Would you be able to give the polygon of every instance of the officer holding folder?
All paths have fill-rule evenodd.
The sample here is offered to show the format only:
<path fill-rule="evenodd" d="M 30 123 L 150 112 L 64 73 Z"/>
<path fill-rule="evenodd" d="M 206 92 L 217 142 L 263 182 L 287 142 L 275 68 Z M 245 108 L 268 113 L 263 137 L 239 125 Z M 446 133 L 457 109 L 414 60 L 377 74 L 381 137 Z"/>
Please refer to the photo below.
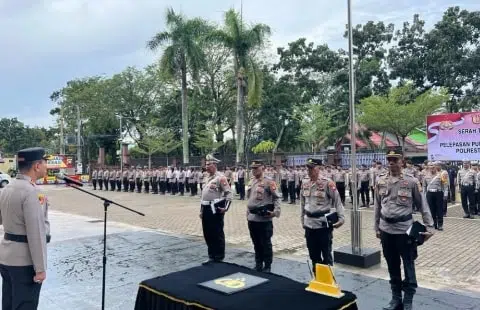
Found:
<path fill-rule="evenodd" d="M 305 235 L 308 251 L 313 264 L 313 271 L 315 274 L 315 264 L 320 264 L 333 265 L 332 247 L 333 235 L 333 229 L 342 226 L 344 222 L 344 207 L 334 181 L 326 177 L 320 175 L 320 167 L 323 161 L 319 159 L 307 158 L 308 178 L 303 179 L 300 198 L 301 200 L 301 223 L 305 230 Z M 330 211 L 333 207 L 334 211 Z"/>
<path fill-rule="evenodd" d="M 434 222 L 425 200 L 421 193 L 422 189 L 418 179 L 402 171 L 403 163 L 403 154 L 399 151 L 392 150 L 387 153 L 386 158 L 388 162 L 389 172 L 380 175 L 375 188 L 375 229 L 376 235 L 381 241 L 383 253 L 388 266 L 392 294 L 392 298 L 388 305 L 382 309 L 387 310 L 394 310 L 398 309 L 411 310 L 413 299 L 417 286 L 415 271 L 415 260 L 417 256 L 417 246 L 427 240 L 432 236 Z M 423 232 L 419 230 L 420 223 L 413 221 L 413 205 L 418 206 L 425 226 Z M 402 282 L 400 263 L 403 262 L 405 278 Z M 419 243 L 418 233 L 423 238 Z M 404 294 L 402 301 L 402 290 Z"/>
<path fill-rule="evenodd" d="M 273 233 L 273 226 L 272 217 L 280 217 L 280 198 L 277 192 L 277 186 L 274 180 L 264 177 L 264 172 L 265 166 L 262 160 L 254 160 L 250 166 L 252 170 L 253 178 L 248 185 L 247 190 L 247 218 L 250 235 L 254 246 L 256 263 L 254 269 L 258 271 L 270 272 L 273 258 L 273 253 L 271 240 Z"/>
<path fill-rule="evenodd" d="M 3 280 L 2 285 L 2 310 L 20 309 L 25 310 L 37 310 L 41 287 L 46 278 L 47 262 L 47 244 L 50 240 L 50 225 L 48 219 L 48 202 L 46 197 L 35 184 L 36 180 L 45 177 L 47 168 L 44 148 L 31 148 L 18 151 L 17 156 L 19 173 L 13 182 L 0 191 L 0 223 L 4 229 L 4 235 L 0 243 L 0 272 Z"/>

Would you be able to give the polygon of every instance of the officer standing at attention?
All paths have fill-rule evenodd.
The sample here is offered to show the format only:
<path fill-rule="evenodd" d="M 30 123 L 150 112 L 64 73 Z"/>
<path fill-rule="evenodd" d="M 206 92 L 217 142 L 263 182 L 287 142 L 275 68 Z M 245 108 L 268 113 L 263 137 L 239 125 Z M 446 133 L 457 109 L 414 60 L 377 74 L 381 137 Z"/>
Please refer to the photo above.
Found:
<path fill-rule="evenodd" d="M 469 161 L 464 161 L 463 165 L 463 169 L 459 170 L 457 177 L 457 181 L 460 189 L 461 195 L 461 199 L 462 207 L 465 213 L 464 218 L 474 218 L 472 212 L 473 214 L 475 203 L 475 188 L 476 174 L 473 169 L 471 169 Z"/>
<path fill-rule="evenodd" d="M 254 160 L 250 166 L 252 170 L 253 178 L 249 183 L 247 190 L 247 218 L 250 235 L 254 246 L 255 254 L 255 270 L 259 271 L 270 272 L 273 258 L 273 253 L 271 239 L 273 232 L 273 226 L 272 217 L 280 217 L 280 198 L 277 192 L 277 186 L 274 180 L 264 177 L 264 163 L 260 160 Z M 274 206 L 272 210 L 258 210 L 258 207 L 266 206 L 268 205 Z"/>
<path fill-rule="evenodd" d="M 37 309 L 39 301 L 41 287 L 46 278 L 47 262 L 47 244 L 50 240 L 50 225 L 48 221 L 48 203 L 46 197 L 34 184 L 37 179 L 45 177 L 47 169 L 45 152 L 44 148 L 29 148 L 18 152 L 17 157 L 19 173 L 16 178 L 11 184 L 0 191 L 0 223 L 3 227 L 5 232 L 0 244 L 0 273 L 2 277 L 2 310 L 32 310 Z"/>
<path fill-rule="evenodd" d="M 92 172 L 92 181 L 93 189 L 96 190 L 97 180 L 98 176 L 98 172 L 97 169 L 94 169 Z"/>
<path fill-rule="evenodd" d="M 232 197 L 232 193 L 226 177 L 217 171 L 217 163 L 221 161 L 208 154 L 206 157 L 206 171 L 209 173 L 205 180 L 205 185 L 202 191 L 201 200 L 200 218 L 202 219 L 203 234 L 208 248 L 208 254 L 209 258 L 207 262 L 218 262 L 223 261 L 225 254 L 224 216 L 231 203 Z"/>
<path fill-rule="evenodd" d="M 315 264 L 320 264 L 333 265 L 332 249 L 333 229 L 342 226 L 344 222 L 344 210 L 339 193 L 334 182 L 327 178 L 320 175 L 320 168 L 323 160 L 310 158 L 307 160 L 308 178 L 303 180 L 301 194 L 301 223 L 305 230 L 305 236 L 310 258 L 313 264 L 313 271 L 315 274 Z M 338 222 L 329 225 L 325 216 L 331 212 L 331 208 L 334 208 L 338 216 Z"/>
<path fill-rule="evenodd" d="M 376 196 L 375 203 L 375 229 L 376 235 L 381 241 L 383 254 L 387 263 L 390 279 L 392 298 L 388 305 L 382 309 L 391 310 L 401 309 L 402 305 L 404 310 L 411 310 L 413 298 L 417 287 L 417 282 L 415 272 L 415 260 L 417 256 L 417 245 L 406 233 L 413 222 L 413 204 L 417 205 L 422 215 L 423 222 L 427 227 L 427 232 L 423 233 L 426 242 L 433 234 L 433 219 L 421 193 L 421 185 L 415 177 L 402 173 L 403 157 L 400 152 L 390 151 L 386 157 L 389 167 L 389 172 L 379 176 L 375 191 Z M 400 265 L 403 260 L 405 278 L 402 282 Z M 402 303 L 402 290 L 405 292 Z"/>

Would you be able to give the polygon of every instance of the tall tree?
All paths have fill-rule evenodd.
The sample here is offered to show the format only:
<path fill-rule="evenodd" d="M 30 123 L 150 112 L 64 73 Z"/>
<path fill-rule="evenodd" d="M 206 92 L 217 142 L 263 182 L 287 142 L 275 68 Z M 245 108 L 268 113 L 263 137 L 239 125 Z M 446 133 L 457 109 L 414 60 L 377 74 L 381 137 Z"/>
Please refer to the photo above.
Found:
<path fill-rule="evenodd" d="M 236 115 L 236 126 L 235 130 L 236 136 L 236 162 L 239 163 L 243 160 L 245 145 L 245 134 L 244 130 L 245 120 L 245 95 L 248 94 L 248 104 L 255 105 L 260 102 L 262 86 L 262 79 L 261 72 L 258 68 L 254 58 L 254 52 L 263 46 L 267 37 L 271 32 L 270 27 L 264 24 L 256 24 L 248 27 L 236 10 L 230 9 L 225 13 L 224 25 L 223 29 L 213 31 L 210 38 L 222 44 L 232 52 L 234 63 L 234 69 L 236 77 L 237 98 Z"/>
<path fill-rule="evenodd" d="M 432 113 L 436 110 L 445 102 L 449 99 L 448 94 L 445 89 L 440 89 L 439 91 L 429 90 L 411 99 L 415 91 L 413 84 L 406 84 L 408 85 L 392 88 L 387 96 L 381 96 L 375 95 L 362 99 L 362 103 L 359 107 L 359 117 L 358 121 L 370 129 L 394 134 L 401 143 L 403 152 L 405 149 L 405 138 L 416 128 L 424 125 L 426 116 Z"/>
<path fill-rule="evenodd" d="M 182 15 L 176 13 L 172 8 L 168 8 L 166 14 L 166 25 L 168 30 L 163 32 L 157 33 L 147 44 L 148 48 L 155 50 L 161 46 L 167 45 L 160 60 L 162 73 L 167 77 L 172 78 L 180 78 L 181 85 L 182 107 L 182 118 L 183 160 L 184 164 L 189 164 L 189 137 L 187 93 L 187 68 L 189 68 L 194 78 L 197 78 L 198 72 L 204 62 L 205 57 L 203 52 L 198 43 L 201 37 L 209 28 L 206 22 L 200 18 L 188 19 Z"/>

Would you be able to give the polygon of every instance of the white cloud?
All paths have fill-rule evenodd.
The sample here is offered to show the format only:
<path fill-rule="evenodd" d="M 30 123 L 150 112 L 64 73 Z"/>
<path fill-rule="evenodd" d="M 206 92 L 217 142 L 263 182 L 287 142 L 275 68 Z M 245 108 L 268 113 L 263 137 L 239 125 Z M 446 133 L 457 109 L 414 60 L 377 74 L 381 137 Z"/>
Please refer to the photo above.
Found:
<path fill-rule="evenodd" d="M 0 106 L 6 115 L 16 115 L 32 124 L 44 124 L 50 119 L 48 112 L 51 106 L 48 96 L 55 89 L 63 86 L 70 79 L 90 75 L 115 73 L 128 66 L 144 66 L 152 62 L 159 55 L 146 49 L 145 44 L 156 32 L 164 30 L 164 13 L 167 6 L 171 6 L 189 16 L 199 16 L 222 24 L 223 13 L 230 8 L 240 9 L 240 0 L 178 0 L 174 1 L 160 0 L 32 0 L 23 1 L 0 0 L 0 39 L 6 48 L 0 49 L 0 85 L 5 85 L 0 94 Z M 343 36 L 347 19 L 347 1 L 317 0 L 289 1 L 267 0 L 257 1 L 243 0 L 243 18 L 249 22 L 261 22 L 271 26 L 273 33 L 271 40 L 272 44 L 270 55 L 275 58 L 276 48 L 301 37 L 317 43 L 327 43 L 333 48 L 346 48 L 347 43 Z M 443 11 L 454 4 L 449 0 L 425 1 L 403 0 L 389 1 L 367 0 L 353 0 L 353 23 L 358 24 L 370 20 L 382 20 L 395 23 L 398 28 L 403 21 L 411 20 L 413 14 L 419 12 L 430 28 L 441 16 Z M 461 0 L 462 9 L 478 9 L 477 0 Z M 15 107 L 25 105 L 30 108 L 25 111 L 17 111 Z M 44 113 L 38 118 L 29 116 L 38 113 L 36 106 Z"/>

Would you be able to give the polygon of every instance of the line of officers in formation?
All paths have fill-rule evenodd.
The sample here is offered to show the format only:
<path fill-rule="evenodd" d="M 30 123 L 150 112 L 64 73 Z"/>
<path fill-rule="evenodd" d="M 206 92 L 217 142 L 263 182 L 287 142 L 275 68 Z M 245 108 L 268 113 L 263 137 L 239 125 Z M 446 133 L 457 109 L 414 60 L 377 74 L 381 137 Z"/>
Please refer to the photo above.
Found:
<path fill-rule="evenodd" d="M 402 306 L 407 310 L 412 309 L 412 302 L 417 286 L 414 263 L 417 256 L 417 242 L 405 233 L 412 226 L 414 209 L 420 211 L 426 231 L 421 233 L 427 241 L 436 228 L 440 230 L 443 224 L 444 202 L 448 194 L 448 181 L 439 163 L 429 163 L 422 173 L 404 165 L 403 154 L 391 150 L 386 156 L 388 163 L 388 170 L 376 163 L 372 171 L 363 166 L 358 173 L 358 185 L 356 189 L 361 193 L 363 206 L 370 206 L 369 191 L 373 194 L 375 220 L 374 227 L 376 235 L 380 240 L 390 276 L 392 299 L 384 309 L 395 310 Z M 286 195 L 281 196 L 277 188 L 277 178 L 284 194 L 286 186 L 290 195 L 290 204 L 300 199 L 300 224 L 303 228 L 309 255 L 313 263 L 333 265 L 332 248 L 333 230 L 342 226 L 345 220 L 344 211 L 345 189 L 350 186 L 348 172 L 324 166 L 320 159 L 309 158 L 305 167 L 297 169 L 283 169 L 277 173 L 258 159 L 251 163 L 251 174 L 246 185 L 246 195 L 240 198 L 246 200 L 246 215 L 249 231 L 255 250 L 255 270 L 270 272 L 273 256 L 271 239 L 273 234 L 273 217 L 280 217 L 280 199 L 287 200 Z M 48 217 L 48 199 L 35 184 L 35 180 L 46 176 L 46 154 L 43 148 L 32 148 L 19 151 L 17 155 L 19 174 L 9 185 L 0 191 L 0 221 L 5 233 L 0 243 L 0 271 L 2 278 L 2 309 L 37 309 L 41 285 L 46 280 L 47 260 L 47 244 L 51 238 Z M 160 169 L 152 172 L 146 169 L 130 169 L 119 175 L 117 171 L 109 171 L 107 180 L 105 170 L 92 172 L 92 184 L 120 190 L 123 183 L 124 191 L 142 191 L 142 184 L 149 193 L 151 183 L 153 192 L 183 192 L 183 184 L 189 184 L 190 191 L 197 192 L 192 184 L 201 183 L 200 214 L 204 236 L 208 250 L 209 263 L 223 261 L 225 257 L 224 215 L 230 207 L 233 195 L 230 184 L 235 183 L 240 194 L 247 175 L 242 166 L 236 171 L 216 171 L 219 160 L 210 155 L 206 159 L 205 170 L 191 169 L 189 176 L 185 170 Z M 477 185 L 476 178 L 479 174 L 466 161 L 463 168 L 457 175 L 463 202 L 469 199 L 469 203 L 464 209 L 469 218 L 474 211 L 474 195 Z M 403 262 L 404 280 L 401 275 L 401 262 Z"/>
<path fill-rule="evenodd" d="M 403 155 L 396 151 L 391 151 L 387 154 L 388 170 L 375 166 L 374 181 L 368 180 L 373 174 L 363 166 L 358 175 L 359 185 L 357 190 L 365 195 L 364 206 L 369 206 L 368 191 L 373 190 L 373 199 L 375 207 L 375 234 L 381 241 L 383 253 L 388 266 L 392 298 L 384 310 L 413 309 L 413 298 L 416 292 L 417 284 L 415 272 L 415 261 L 418 255 L 417 247 L 432 236 L 435 228 L 440 228 L 439 222 L 433 220 L 421 183 L 404 164 Z M 333 237 L 333 230 L 342 226 L 345 220 L 344 211 L 345 184 L 349 179 L 335 179 L 335 174 L 330 167 L 325 168 L 320 159 L 308 158 L 305 168 L 299 168 L 300 173 L 307 172 L 299 178 L 295 168 L 279 174 L 284 200 L 286 200 L 285 186 L 289 189 L 290 203 L 294 204 L 296 199 L 300 198 L 300 224 L 304 229 L 304 234 L 314 273 L 316 264 L 333 265 L 332 249 Z M 280 196 L 272 169 L 266 169 L 266 165 L 260 160 L 255 160 L 250 164 L 252 176 L 247 184 L 246 203 L 246 214 L 250 236 L 255 250 L 255 270 L 270 273 L 273 255 L 271 239 L 273 235 L 273 217 L 280 217 Z M 200 211 L 204 237 L 207 245 L 209 259 L 206 263 L 223 261 L 225 252 L 224 216 L 231 204 L 232 192 L 227 178 L 224 173 L 217 172 L 217 165 L 220 161 L 212 156 L 206 156 L 206 170 L 208 174 L 201 194 Z M 425 230 L 421 233 L 423 241 L 419 242 L 406 233 L 413 224 L 413 215 L 415 207 L 421 214 Z M 431 168 L 432 177 L 426 176 L 422 181 L 433 194 L 433 185 L 442 174 Z M 401 274 L 401 261 L 404 268 L 404 280 Z M 349 175 L 338 169 L 337 174 Z"/>

